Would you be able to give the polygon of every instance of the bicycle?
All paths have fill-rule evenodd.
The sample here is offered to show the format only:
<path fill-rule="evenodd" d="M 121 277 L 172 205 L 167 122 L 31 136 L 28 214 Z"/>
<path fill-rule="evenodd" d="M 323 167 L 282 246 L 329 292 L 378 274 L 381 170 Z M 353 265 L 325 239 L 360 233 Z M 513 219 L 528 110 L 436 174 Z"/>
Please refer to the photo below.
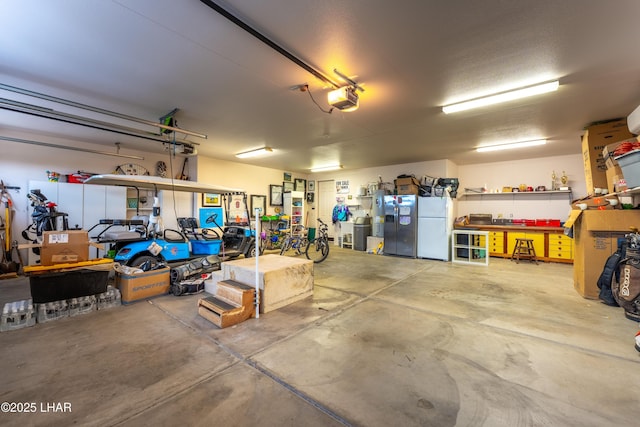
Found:
<path fill-rule="evenodd" d="M 289 249 L 294 249 L 297 255 L 300 255 L 304 253 L 308 244 L 307 233 L 305 227 L 301 225 L 298 225 L 290 231 L 287 234 L 282 244 L 280 255 L 284 255 Z"/>
<path fill-rule="evenodd" d="M 315 263 L 319 263 L 325 260 L 328 256 L 330 247 L 328 237 L 328 225 L 318 218 L 319 225 L 318 230 L 319 236 L 313 240 L 309 242 L 306 248 L 305 253 L 307 259 L 311 260 Z"/>
<path fill-rule="evenodd" d="M 261 253 L 262 253 L 268 250 L 281 249 L 287 235 L 288 225 L 288 221 L 279 221 L 276 228 L 265 229 L 261 233 Z"/>

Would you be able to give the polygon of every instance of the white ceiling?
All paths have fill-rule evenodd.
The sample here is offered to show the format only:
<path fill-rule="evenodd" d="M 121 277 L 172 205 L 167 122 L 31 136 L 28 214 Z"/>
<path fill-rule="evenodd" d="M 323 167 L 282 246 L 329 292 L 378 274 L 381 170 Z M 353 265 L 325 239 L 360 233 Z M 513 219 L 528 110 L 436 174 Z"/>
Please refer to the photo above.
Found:
<path fill-rule="evenodd" d="M 153 121 L 177 107 L 178 127 L 208 134 L 207 140 L 189 136 L 200 154 L 236 162 L 235 153 L 267 145 L 275 149 L 272 155 L 246 163 L 305 173 L 310 167 L 339 162 L 349 169 L 449 158 L 460 165 L 579 153 L 582 128 L 591 122 L 626 116 L 640 103 L 640 60 L 637 31 L 640 1 L 634 0 L 231 0 L 217 3 L 282 47 L 339 83 L 335 68 L 363 85 L 359 111 L 323 113 L 306 93 L 290 88 L 306 82 L 317 103 L 327 110 L 326 95 L 330 87 L 198 0 L 2 0 L 2 25 L 0 29 L 0 83 L 10 85 Z M 63 123 L 0 109 L 0 135 L 26 131 L 44 141 L 60 136 L 73 145 L 84 141 L 147 150 L 163 149 L 161 143 Z M 561 80 L 558 92 L 475 111 L 446 115 L 440 111 L 444 104 L 538 81 Z M 547 137 L 547 146 L 495 153 L 474 153 L 476 146 Z M 93 118 L 94 114 L 0 89 L 0 96 Z M 101 120 L 115 122 L 115 118 L 99 116 Z"/>

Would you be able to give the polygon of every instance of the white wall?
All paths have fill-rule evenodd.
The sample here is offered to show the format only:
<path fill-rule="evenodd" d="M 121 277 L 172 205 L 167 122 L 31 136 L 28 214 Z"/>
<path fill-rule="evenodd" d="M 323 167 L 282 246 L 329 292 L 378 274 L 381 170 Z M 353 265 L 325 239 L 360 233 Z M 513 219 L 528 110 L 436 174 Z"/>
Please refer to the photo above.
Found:
<path fill-rule="evenodd" d="M 204 183 L 217 184 L 228 187 L 238 188 L 246 192 L 250 204 L 250 195 L 262 195 L 266 196 L 266 203 L 267 215 L 275 214 L 275 207 L 270 205 L 270 185 L 282 185 L 285 171 L 220 160 L 206 157 L 199 156 L 197 162 L 197 180 Z M 307 179 L 307 176 L 299 174 L 292 174 L 292 181 L 296 178 Z"/>
<path fill-rule="evenodd" d="M 490 213 L 495 217 L 535 219 L 558 219 L 565 220 L 570 210 L 570 197 L 577 198 L 586 196 L 586 188 L 581 154 L 566 156 L 539 158 L 508 162 L 499 162 L 470 165 L 457 165 L 449 160 L 429 161 L 347 171 L 333 171 L 315 174 L 310 174 L 310 179 L 320 180 L 333 179 L 337 181 L 349 181 L 351 199 L 346 201 L 351 205 L 357 205 L 360 201 L 357 196 L 361 187 L 378 181 L 379 177 L 393 188 L 393 180 L 400 174 L 414 174 L 419 179 L 424 176 L 458 178 L 460 183 L 459 195 L 454 204 L 455 215 L 460 216 L 472 213 Z M 521 183 L 534 188 L 543 185 L 550 189 L 553 170 L 559 178 L 564 170 L 569 178 L 568 184 L 572 189 L 572 195 L 525 196 L 515 197 L 502 196 L 498 197 L 470 198 L 461 196 L 466 187 L 473 188 L 486 186 L 491 191 L 501 190 L 505 186 L 518 187 Z M 354 206 L 355 215 L 366 214 L 369 210 L 359 210 Z M 309 212 L 316 213 L 311 208 Z"/>
<path fill-rule="evenodd" d="M 367 204 L 356 197 L 360 194 L 361 187 L 367 188 L 369 184 L 376 184 L 380 178 L 389 190 L 393 191 L 393 182 L 396 177 L 403 174 L 410 175 L 414 175 L 419 179 L 425 176 L 429 176 L 437 178 L 444 177 L 456 177 L 457 171 L 457 167 L 453 162 L 446 160 L 441 160 L 437 161 L 429 161 L 361 169 L 344 171 L 334 171 L 310 174 L 308 178 L 316 181 L 332 179 L 336 181 L 349 181 L 349 194 L 340 194 L 336 193 L 336 197 L 345 197 L 345 202 L 351 206 L 355 216 L 362 214 L 370 213 L 370 205 L 356 206 L 362 203 Z M 365 207 L 369 209 L 357 209 Z M 316 213 L 313 209 L 309 211 Z M 315 216 L 313 220 L 315 223 Z"/>
<path fill-rule="evenodd" d="M 517 187 L 521 184 L 534 187 L 542 186 L 551 187 L 551 177 L 554 170 L 559 179 L 564 170 L 569 178 L 568 186 L 573 190 L 571 195 L 557 195 L 541 196 L 535 195 L 464 197 L 459 197 L 457 203 L 457 216 L 467 215 L 471 213 L 489 213 L 495 217 L 530 219 L 556 219 L 565 220 L 570 210 L 570 196 L 575 199 L 587 196 L 582 158 L 580 154 L 564 156 L 530 159 L 518 161 L 489 163 L 459 166 L 460 194 L 464 192 L 464 188 L 481 188 L 486 185 L 489 192 L 501 191 L 504 186 Z"/>

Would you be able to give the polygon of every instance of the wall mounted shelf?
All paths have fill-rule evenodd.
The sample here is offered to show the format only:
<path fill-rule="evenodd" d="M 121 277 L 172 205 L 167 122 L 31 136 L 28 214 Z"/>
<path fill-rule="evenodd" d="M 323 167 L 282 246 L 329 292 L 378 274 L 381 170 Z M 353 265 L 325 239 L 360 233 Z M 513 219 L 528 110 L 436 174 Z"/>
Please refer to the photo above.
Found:
<path fill-rule="evenodd" d="M 460 197 L 506 197 L 513 196 L 511 197 L 534 196 L 541 196 L 558 194 L 562 194 L 571 195 L 572 191 L 570 190 L 551 190 L 547 191 L 538 191 L 516 192 L 493 192 L 495 193 L 487 192 L 482 193 L 466 192 L 461 194 Z"/>

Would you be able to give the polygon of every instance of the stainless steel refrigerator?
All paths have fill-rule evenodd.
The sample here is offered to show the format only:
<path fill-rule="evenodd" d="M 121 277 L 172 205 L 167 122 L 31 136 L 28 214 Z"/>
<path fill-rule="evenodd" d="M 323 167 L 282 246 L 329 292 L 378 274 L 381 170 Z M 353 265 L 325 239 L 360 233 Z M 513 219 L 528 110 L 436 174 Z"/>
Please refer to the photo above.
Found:
<path fill-rule="evenodd" d="M 395 195 L 391 196 L 384 196 L 384 255 L 398 255 L 416 258 L 417 254 L 417 212 L 418 208 L 417 201 L 418 197 L 414 195 Z"/>
<path fill-rule="evenodd" d="M 443 197 L 418 197 L 418 232 L 417 257 L 435 259 L 449 261 L 450 257 L 450 243 L 453 221 L 453 217 L 452 200 L 447 196 Z"/>

